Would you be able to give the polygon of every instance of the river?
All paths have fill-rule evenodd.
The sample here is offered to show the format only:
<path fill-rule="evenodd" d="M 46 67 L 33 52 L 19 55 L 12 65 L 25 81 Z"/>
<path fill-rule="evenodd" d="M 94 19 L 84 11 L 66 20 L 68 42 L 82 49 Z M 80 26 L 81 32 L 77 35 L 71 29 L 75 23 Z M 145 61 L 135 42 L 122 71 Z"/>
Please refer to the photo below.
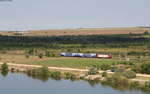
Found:
<path fill-rule="evenodd" d="M 27 75 L 20 73 L 10 73 L 6 76 L 4 76 L 0 75 L 0 94 L 149 94 L 150 92 L 146 92 L 139 90 L 117 90 L 108 86 L 104 86 L 99 83 L 97 84 L 90 84 L 86 81 L 81 80 L 77 81 L 63 80 L 55 80 L 50 78 L 46 81 L 44 81 L 37 79 L 29 77 Z"/>

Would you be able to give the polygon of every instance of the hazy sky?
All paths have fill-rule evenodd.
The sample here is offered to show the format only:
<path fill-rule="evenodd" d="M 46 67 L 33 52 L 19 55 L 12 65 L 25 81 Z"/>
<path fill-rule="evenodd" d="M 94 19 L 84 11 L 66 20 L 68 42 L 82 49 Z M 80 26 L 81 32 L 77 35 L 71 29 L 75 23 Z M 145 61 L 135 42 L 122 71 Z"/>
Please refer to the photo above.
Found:
<path fill-rule="evenodd" d="M 0 2 L 0 30 L 15 30 L 36 29 L 52 29 L 71 28 L 84 28 L 105 27 L 117 27 L 138 26 L 150 26 L 150 0 L 13 0 L 13 2 Z"/>

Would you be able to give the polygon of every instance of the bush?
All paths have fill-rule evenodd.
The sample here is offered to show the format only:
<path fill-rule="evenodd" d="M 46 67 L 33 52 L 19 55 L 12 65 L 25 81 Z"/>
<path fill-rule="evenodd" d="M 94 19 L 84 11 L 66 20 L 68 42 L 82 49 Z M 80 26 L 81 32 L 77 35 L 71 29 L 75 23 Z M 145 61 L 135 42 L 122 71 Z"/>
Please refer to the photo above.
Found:
<path fill-rule="evenodd" d="M 130 79 L 131 78 L 135 78 L 136 77 L 136 73 L 132 71 L 125 71 L 123 74 L 123 76 Z"/>
<path fill-rule="evenodd" d="M 143 73 L 150 74 L 150 63 L 143 63 L 141 66 L 141 73 Z"/>
<path fill-rule="evenodd" d="M 93 67 L 91 68 L 90 69 L 88 73 L 88 75 L 94 75 L 98 73 L 97 69 Z"/>
<path fill-rule="evenodd" d="M 111 69 L 111 65 L 109 64 L 103 64 L 99 67 L 103 70 L 110 70 Z"/>
<path fill-rule="evenodd" d="M 102 75 L 102 77 L 107 77 L 107 72 L 103 72 Z"/>

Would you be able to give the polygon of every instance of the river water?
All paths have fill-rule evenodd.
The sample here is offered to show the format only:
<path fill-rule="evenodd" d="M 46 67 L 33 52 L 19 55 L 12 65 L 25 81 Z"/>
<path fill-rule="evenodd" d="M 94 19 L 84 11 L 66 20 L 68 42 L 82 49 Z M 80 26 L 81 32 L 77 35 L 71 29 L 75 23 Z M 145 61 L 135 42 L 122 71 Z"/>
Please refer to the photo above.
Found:
<path fill-rule="evenodd" d="M 81 80 L 77 81 L 63 80 L 57 80 L 49 79 L 46 81 L 44 81 L 37 79 L 29 77 L 27 75 L 19 73 L 9 73 L 8 75 L 4 77 L 5 76 L 0 75 L 0 94 L 150 94 L 150 92 L 146 92 L 139 90 L 117 90 L 108 86 L 104 86 L 99 83 L 100 84 L 90 84 L 86 81 Z"/>

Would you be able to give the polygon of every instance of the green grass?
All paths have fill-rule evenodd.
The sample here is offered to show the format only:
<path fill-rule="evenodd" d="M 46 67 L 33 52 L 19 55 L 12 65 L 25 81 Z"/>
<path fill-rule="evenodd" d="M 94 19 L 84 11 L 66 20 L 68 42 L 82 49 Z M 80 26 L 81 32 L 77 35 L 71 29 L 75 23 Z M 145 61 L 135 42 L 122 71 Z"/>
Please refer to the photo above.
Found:
<path fill-rule="evenodd" d="M 56 60 L 58 59 L 52 60 L 39 61 L 31 62 L 27 62 L 22 64 L 26 64 L 38 65 L 47 66 L 59 67 L 63 67 L 78 68 L 83 68 L 90 67 L 95 65 L 97 65 L 95 66 L 100 65 L 105 63 L 110 64 L 117 62 L 116 60 L 108 59 L 94 59 L 90 58 L 92 59 L 86 58 L 87 59 L 83 58 L 85 59 L 81 58 L 74 58 L 70 59 L 60 59 Z"/>

